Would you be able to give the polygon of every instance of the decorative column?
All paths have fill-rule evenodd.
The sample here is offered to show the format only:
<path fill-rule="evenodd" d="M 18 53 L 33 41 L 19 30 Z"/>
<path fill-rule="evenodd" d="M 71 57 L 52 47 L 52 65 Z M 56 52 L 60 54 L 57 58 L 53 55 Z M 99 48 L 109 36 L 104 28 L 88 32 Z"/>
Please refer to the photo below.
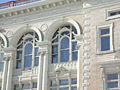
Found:
<path fill-rule="evenodd" d="M 7 76 L 8 67 L 8 63 L 10 59 L 10 57 L 8 53 L 6 56 L 5 54 L 3 61 L 4 59 L 4 67 L 3 74 L 2 85 L 1 90 L 6 90 L 6 86 Z"/>
<path fill-rule="evenodd" d="M 5 47 L 4 52 L 7 53 L 9 58 L 8 65 L 7 79 L 6 84 L 6 90 L 12 90 L 12 81 L 13 67 L 13 59 L 14 61 L 13 55 L 16 53 L 14 53 L 16 49 L 14 48 L 6 48 Z"/>
<path fill-rule="evenodd" d="M 39 57 L 40 55 L 39 60 L 39 64 L 38 75 L 38 79 L 37 83 L 38 81 L 37 86 L 37 90 L 42 90 L 42 80 L 43 76 L 42 78 L 43 70 L 43 59 L 44 53 L 45 52 L 41 51 L 41 49 L 39 49 Z"/>
<path fill-rule="evenodd" d="M 78 57 L 77 68 L 77 90 L 80 90 L 80 79 L 81 79 L 80 75 L 81 71 L 80 67 L 81 61 L 80 63 L 81 60 L 80 55 L 81 57 L 80 53 L 81 55 L 81 49 L 80 49 L 83 42 L 83 35 L 82 34 L 80 35 L 76 35 L 75 38 L 77 42 L 78 53 Z"/>
<path fill-rule="evenodd" d="M 42 89 L 40 90 L 48 90 L 48 85 L 47 87 L 48 83 L 48 50 L 50 43 L 48 42 L 40 42 L 38 43 L 40 48 L 41 48 L 40 51 L 44 53 L 43 56 L 43 71 L 42 78 L 43 76 L 42 83 Z"/>

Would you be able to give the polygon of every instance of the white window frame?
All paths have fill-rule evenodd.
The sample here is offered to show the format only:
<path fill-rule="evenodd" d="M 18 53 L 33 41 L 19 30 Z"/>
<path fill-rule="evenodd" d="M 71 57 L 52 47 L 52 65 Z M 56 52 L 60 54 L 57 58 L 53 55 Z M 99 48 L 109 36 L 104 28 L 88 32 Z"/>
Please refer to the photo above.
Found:
<path fill-rule="evenodd" d="M 106 73 L 105 78 L 106 78 L 105 82 L 106 90 L 117 90 L 118 89 L 119 90 L 120 86 L 120 73 L 118 73 L 120 72 L 116 73 L 112 72 L 114 73 Z M 114 81 L 118 81 L 118 88 L 108 88 L 107 85 L 108 82 L 116 82 Z M 118 79 L 112 80 L 107 80 L 107 75 L 109 74 L 118 74 Z"/>
<path fill-rule="evenodd" d="M 110 16 L 110 14 L 111 12 L 120 11 L 120 7 L 116 7 L 118 8 L 114 8 L 108 9 L 106 11 L 106 20 L 117 19 L 115 18 L 120 18 L 120 14 L 112 16 Z"/>
<path fill-rule="evenodd" d="M 100 54 L 109 53 L 114 51 L 113 46 L 113 23 L 109 24 L 106 24 L 97 26 L 96 39 L 96 54 Z M 105 51 L 101 51 L 101 36 L 100 38 L 101 34 L 100 32 L 102 29 L 106 29 L 104 28 L 109 28 L 110 32 L 110 50 Z"/>
<path fill-rule="evenodd" d="M 33 43 L 35 43 L 35 42 L 32 43 L 31 41 L 28 41 L 25 43 L 25 40 L 29 38 L 32 38 L 34 42 L 36 38 L 34 37 L 35 36 L 35 32 L 33 32 L 34 34 L 33 36 L 28 34 L 28 35 L 25 35 L 26 33 L 29 33 L 29 32 L 26 32 L 25 34 L 23 34 L 24 36 L 23 36 L 23 39 L 22 42 L 24 42 L 25 44 L 24 44 L 24 46 L 21 48 L 20 49 L 17 49 L 17 51 L 22 51 L 22 61 L 21 61 L 21 64 L 22 64 L 21 68 L 16 68 L 16 69 L 19 69 L 24 71 L 24 70 L 31 70 L 31 68 L 34 68 L 34 67 L 39 67 L 34 65 L 35 64 L 35 58 L 37 58 L 38 57 L 39 58 L 39 56 L 35 56 L 35 53 L 34 53 L 35 52 L 35 48 L 40 48 L 37 45 L 36 46 L 35 45 L 33 45 Z M 32 64 L 31 67 L 30 67 L 29 68 L 27 67 L 27 68 L 25 68 L 25 63 L 24 63 L 25 62 L 25 59 L 24 59 L 25 58 L 24 52 L 25 52 L 25 47 L 27 44 L 32 44 L 32 48 L 33 50 L 32 50 L 32 53 L 28 55 L 29 56 L 31 55 L 32 56 Z M 16 58 L 16 63 L 19 60 Z M 17 66 L 17 63 L 15 64 L 15 67 Z M 17 52 L 16 52 L 16 55 L 17 55 Z M 18 45 L 17 47 L 20 46 Z M 34 48 L 34 49 L 33 48 Z"/>

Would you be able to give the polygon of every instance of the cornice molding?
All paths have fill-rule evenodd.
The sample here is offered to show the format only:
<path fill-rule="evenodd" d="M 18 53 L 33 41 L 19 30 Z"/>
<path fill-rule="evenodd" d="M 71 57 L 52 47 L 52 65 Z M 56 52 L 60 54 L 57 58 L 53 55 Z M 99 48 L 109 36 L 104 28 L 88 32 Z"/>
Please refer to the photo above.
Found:
<path fill-rule="evenodd" d="M 48 10 L 46 9 L 54 8 L 59 6 L 63 6 L 63 5 L 75 3 L 79 1 L 82 1 L 80 0 L 53 0 L 55 1 L 49 0 L 47 0 L 43 2 L 37 1 L 39 2 L 34 2 L 26 5 L 22 5 L 8 8 L 6 9 L 0 10 L 0 19 L 4 18 L 11 17 L 19 15 L 21 15 L 29 13 L 33 13 L 39 11 Z"/>

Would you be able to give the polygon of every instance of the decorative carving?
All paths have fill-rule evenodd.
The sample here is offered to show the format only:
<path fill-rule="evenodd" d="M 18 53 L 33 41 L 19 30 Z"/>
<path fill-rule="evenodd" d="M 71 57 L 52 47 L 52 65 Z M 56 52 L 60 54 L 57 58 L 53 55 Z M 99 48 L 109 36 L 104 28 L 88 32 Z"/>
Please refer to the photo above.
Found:
<path fill-rule="evenodd" d="M 46 24 L 42 24 L 41 27 L 41 31 L 43 31 L 43 32 L 47 30 L 48 29 L 48 25 Z"/>
<path fill-rule="evenodd" d="M 61 67 L 54 71 L 59 75 L 70 74 L 70 71 L 66 69 L 66 68 L 62 66 L 63 67 Z"/>

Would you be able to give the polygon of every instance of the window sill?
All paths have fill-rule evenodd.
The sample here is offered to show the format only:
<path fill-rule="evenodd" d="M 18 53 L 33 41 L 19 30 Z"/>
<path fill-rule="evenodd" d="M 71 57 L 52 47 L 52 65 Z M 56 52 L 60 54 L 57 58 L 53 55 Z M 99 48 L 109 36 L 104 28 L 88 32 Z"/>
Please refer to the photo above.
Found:
<path fill-rule="evenodd" d="M 106 20 L 110 20 L 120 18 L 120 15 L 117 15 L 113 16 L 107 16 Z"/>
<path fill-rule="evenodd" d="M 109 54 L 114 52 L 114 50 L 111 50 L 107 51 L 99 51 L 95 54 L 100 55 L 105 54 Z"/>

